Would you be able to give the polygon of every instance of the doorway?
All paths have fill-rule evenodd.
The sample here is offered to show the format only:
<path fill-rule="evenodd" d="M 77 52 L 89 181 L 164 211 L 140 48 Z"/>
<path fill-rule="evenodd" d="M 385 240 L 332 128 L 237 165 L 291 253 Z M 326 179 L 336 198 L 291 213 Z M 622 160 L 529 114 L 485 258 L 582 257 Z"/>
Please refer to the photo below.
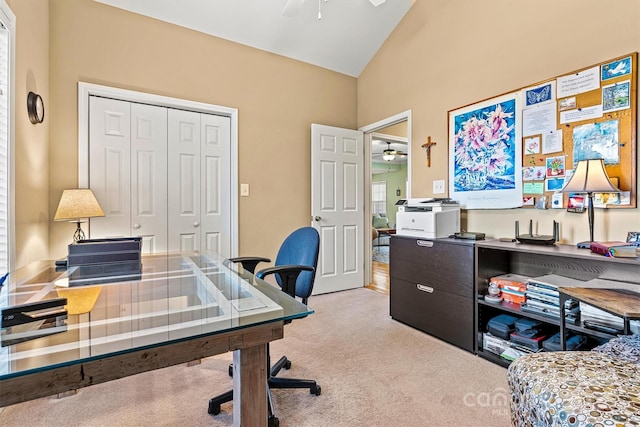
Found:
<path fill-rule="evenodd" d="M 369 278 L 369 288 L 385 293 L 389 291 L 389 247 L 390 237 L 395 231 L 395 217 L 398 200 L 410 198 L 411 192 L 410 178 L 411 174 L 411 111 L 409 110 L 361 128 L 365 137 L 365 158 L 369 159 L 365 169 L 365 202 L 365 218 L 371 225 L 371 233 L 366 233 L 367 237 L 365 244 L 365 277 Z"/>

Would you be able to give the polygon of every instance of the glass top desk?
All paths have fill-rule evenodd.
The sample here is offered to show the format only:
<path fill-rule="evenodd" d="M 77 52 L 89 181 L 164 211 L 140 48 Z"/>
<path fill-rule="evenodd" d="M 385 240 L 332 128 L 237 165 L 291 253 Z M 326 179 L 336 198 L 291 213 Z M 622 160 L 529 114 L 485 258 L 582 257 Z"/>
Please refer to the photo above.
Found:
<path fill-rule="evenodd" d="M 283 338 L 283 321 L 313 314 L 311 309 L 265 281 L 260 280 L 215 253 L 195 252 L 143 256 L 140 271 L 125 274 L 88 272 L 75 266 L 58 271 L 52 261 L 35 262 L 13 272 L 0 290 L 0 307 L 3 311 L 0 339 L 0 407 L 230 351 L 234 351 L 234 425 L 267 425 L 267 342 Z M 48 308 L 28 304 L 50 301 Z M 20 316 L 30 321 L 15 325 Z M 67 298 L 65 306 L 59 298 Z"/>

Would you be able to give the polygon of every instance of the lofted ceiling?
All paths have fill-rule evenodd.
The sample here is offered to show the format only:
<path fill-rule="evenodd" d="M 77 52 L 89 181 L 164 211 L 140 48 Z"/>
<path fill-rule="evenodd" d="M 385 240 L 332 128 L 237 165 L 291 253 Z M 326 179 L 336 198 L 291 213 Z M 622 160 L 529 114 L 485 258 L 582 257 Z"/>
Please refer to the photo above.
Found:
<path fill-rule="evenodd" d="M 99 2 L 225 39 L 302 61 L 357 78 L 407 12 L 415 0 L 94 0 Z M 319 11 L 322 18 L 318 19 Z"/>

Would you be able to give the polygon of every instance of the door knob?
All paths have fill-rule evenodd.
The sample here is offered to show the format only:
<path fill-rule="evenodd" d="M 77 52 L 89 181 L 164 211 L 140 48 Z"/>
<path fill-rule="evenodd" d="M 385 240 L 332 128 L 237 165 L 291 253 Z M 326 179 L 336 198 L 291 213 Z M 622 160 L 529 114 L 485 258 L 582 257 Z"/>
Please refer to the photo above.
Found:
<path fill-rule="evenodd" d="M 134 225 L 133 223 L 133 227 L 134 229 L 138 229 L 142 226 L 140 224 L 136 223 Z"/>
<path fill-rule="evenodd" d="M 195 228 L 199 227 L 199 222 L 195 221 L 193 224 L 194 229 Z"/>
<path fill-rule="evenodd" d="M 314 220 L 319 222 L 322 218 L 320 216 L 316 216 L 315 215 Z"/>

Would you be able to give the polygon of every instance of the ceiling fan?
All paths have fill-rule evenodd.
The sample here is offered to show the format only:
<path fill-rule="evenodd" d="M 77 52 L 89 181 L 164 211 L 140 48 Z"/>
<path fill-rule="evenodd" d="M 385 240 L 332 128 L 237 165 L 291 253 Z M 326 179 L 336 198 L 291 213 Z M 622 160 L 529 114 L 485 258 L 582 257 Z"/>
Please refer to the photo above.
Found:
<path fill-rule="evenodd" d="M 288 0 L 284 7 L 282 14 L 286 17 L 292 17 L 298 15 L 300 11 L 305 0 Z M 377 7 L 385 2 L 387 0 L 368 0 L 374 7 Z M 320 10 L 318 19 L 321 19 Z M 324 0 L 325 2 L 328 0 Z"/>
<path fill-rule="evenodd" d="M 395 150 L 391 149 L 391 143 L 387 141 L 387 149 L 383 150 L 382 154 L 377 154 L 373 156 L 376 157 L 382 157 L 382 159 L 386 161 L 390 161 L 394 160 L 396 156 L 407 156 L 407 153 L 397 150 Z"/>

